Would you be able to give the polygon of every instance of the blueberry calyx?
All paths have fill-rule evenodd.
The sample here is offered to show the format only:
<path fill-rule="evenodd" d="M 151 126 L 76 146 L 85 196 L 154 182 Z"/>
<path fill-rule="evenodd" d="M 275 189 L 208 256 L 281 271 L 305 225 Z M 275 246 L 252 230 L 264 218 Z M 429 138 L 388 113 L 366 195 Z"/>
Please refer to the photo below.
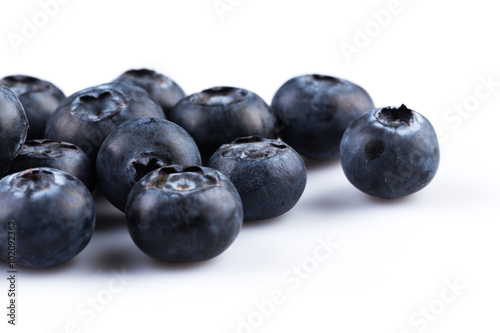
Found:
<path fill-rule="evenodd" d="M 78 151 L 78 147 L 72 144 L 68 143 L 64 143 L 47 139 L 38 139 L 25 142 L 25 143 L 21 148 L 19 152 L 20 155 L 29 155 L 38 158 L 58 158 L 66 154 L 71 153 L 76 154 Z"/>
<path fill-rule="evenodd" d="M 159 168 L 165 165 L 161 160 L 154 156 L 149 156 L 146 154 L 135 160 L 130 163 L 129 173 L 131 174 L 133 179 L 137 182 L 143 177 L 150 172 Z"/>
<path fill-rule="evenodd" d="M 243 101 L 245 97 L 248 93 L 247 91 L 239 88 L 219 86 L 220 87 L 216 87 L 204 90 L 203 91 L 192 96 L 192 100 L 194 103 L 209 106 L 214 106 L 227 105 L 237 103 Z"/>
<path fill-rule="evenodd" d="M 223 151 L 219 154 L 223 157 L 246 159 L 252 160 L 270 158 L 276 155 L 281 150 L 287 149 L 287 145 L 265 140 L 258 136 L 251 136 L 249 137 L 239 138 L 232 142 L 232 144 L 223 146 Z"/>
<path fill-rule="evenodd" d="M 413 121 L 413 111 L 403 104 L 399 107 L 390 107 L 382 108 L 376 115 L 377 120 L 381 123 L 387 126 L 396 127 L 403 125 L 409 127 Z"/>
<path fill-rule="evenodd" d="M 128 75 L 132 77 L 137 79 L 149 77 L 153 79 L 161 85 L 166 85 L 167 83 L 171 83 L 171 81 L 167 82 L 162 75 L 153 70 L 142 68 L 144 69 L 135 69 L 129 70 L 124 73 L 124 75 Z"/>
<path fill-rule="evenodd" d="M 121 112 L 126 106 L 125 98 L 118 91 L 107 89 L 103 90 L 91 91 L 76 98 L 71 105 L 71 114 L 82 120 L 92 122 L 97 122 L 111 117 L 116 114 Z"/>
<path fill-rule="evenodd" d="M 43 190 L 48 188 L 52 185 L 56 183 L 55 176 L 50 170 L 42 169 L 29 169 L 20 173 L 14 177 L 11 181 L 11 187 L 18 190 L 23 193 L 28 191 L 33 192 Z"/>
<path fill-rule="evenodd" d="M 181 194 L 187 194 L 209 188 L 220 186 L 220 181 L 215 174 L 207 174 L 202 168 L 195 166 L 177 166 L 173 165 L 160 168 L 154 180 L 146 185 L 148 188 L 152 187 L 154 188 L 163 189 Z"/>
<path fill-rule="evenodd" d="M 50 85 L 46 82 L 36 78 L 28 76 L 20 75 L 12 75 L 6 77 L 2 79 L 3 83 L 1 84 L 7 85 L 12 92 L 18 96 L 22 95 L 28 91 L 37 92 L 41 92 L 46 91 L 51 89 Z"/>
<path fill-rule="evenodd" d="M 317 84 L 321 83 L 325 83 L 331 85 L 343 84 L 341 83 L 343 82 L 339 79 L 338 78 L 326 75 L 316 74 L 311 74 L 310 77 L 313 82 Z"/>

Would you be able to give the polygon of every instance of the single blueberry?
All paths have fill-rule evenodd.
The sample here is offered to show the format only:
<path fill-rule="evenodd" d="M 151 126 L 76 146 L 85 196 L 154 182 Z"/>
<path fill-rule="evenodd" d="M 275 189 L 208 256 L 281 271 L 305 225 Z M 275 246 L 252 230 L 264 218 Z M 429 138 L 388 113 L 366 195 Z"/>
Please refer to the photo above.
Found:
<path fill-rule="evenodd" d="M 80 179 L 88 188 L 91 192 L 94 190 L 97 180 L 94 167 L 91 161 L 79 147 L 73 144 L 45 139 L 26 141 L 21 147 L 18 155 L 13 161 L 9 171 L 11 173 L 19 172 L 27 169 L 41 167 L 48 167 L 61 170 L 73 175 Z"/>
<path fill-rule="evenodd" d="M 376 108 L 363 115 L 353 122 L 344 134 L 340 145 L 341 162 L 343 170 L 348 180 L 360 190 L 368 194 L 382 198 L 389 199 L 402 197 L 417 192 L 429 184 L 437 172 L 440 154 L 438 141 L 434 128 L 428 120 L 418 112 L 408 109 L 404 104 L 399 107 L 390 107 Z"/>
<path fill-rule="evenodd" d="M 236 189 L 227 177 L 218 171 L 206 167 L 173 165 L 154 170 L 139 181 L 129 195 L 126 212 L 128 230 L 134 242 L 143 252 L 152 257 L 165 262 L 187 262 L 208 260 L 224 252 L 235 240 L 241 228 L 243 219 L 243 210 L 241 200 Z"/>
<path fill-rule="evenodd" d="M 222 172 L 232 181 L 239 193 L 243 203 L 245 221 L 273 218 L 281 215 L 293 208 L 301 196 L 305 188 L 307 176 L 307 172 L 303 161 L 299 154 L 289 146 L 280 140 L 266 139 L 255 136 L 236 139 L 232 143 L 221 146 L 209 160 L 208 166 Z"/>
<path fill-rule="evenodd" d="M 199 147 L 204 165 L 217 149 L 223 144 L 229 143 L 240 137 L 255 135 L 270 138 L 276 138 L 276 118 L 269 106 L 257 95 L 247 90 L 231 87 L 216 87 L 185 97 L 167 114 L 167 119 L 176 123 L 188 131 Z"/>
<path fill-rule="evenodd" d="M 136 69 L 128 70 L 112 82 L 119 84 L 125 82 L 130 82 L 146 90 L 152 99 L 161 106 L 165 113 L 168 114 L 175 105 L 179 101 L 186 96 L 185 93 L 177 83 L 165 75 L 152 70 L 142 68 L 144 69 Z"/>
<path fill-rule="evenodd" d="M 40 268 L 50 267 L 70 260 L 83 250 L 90 240 L 95 226 L 95 208 L 92 196 L 85 185 L 76 177 L 60 170 L 49 168 L 34 168 L 6 176 L 0 180 L 0 259 L 7 262 L 9 258 L 8 240 L 15 240 L 15 263 L 21 266 Z"/>
<path fill-rule="evenodd" d="M 0 177 L 5 175 L 8 171 L 10 165 L 18 153 L 19 149 L 26 139 L 29 127 L 27 117 L 23 107 L 19 100 L 11 90 L 0 84 Z"/>
<path fill-rule="evenodd" d="M 23 75 L 14 75 L 5 77 L 0 80 L 0 83 L 10 88 L 16 94 L 24 108 L 28 119 L 30 128 L 27 139 L 29 140 L 36 139 L 41 139 L 45 137 L 45 129 L 47 121 L 65 97 L 64 93 L 56 86 L 49 82 L 34 77 Z"/>
<path fill-rule="evenodd" d="M 339 158 L 339 148 L 342 135 L 351 122 L 374 107 L 373 101 L 365 90 L 359 86 L 347 80 L 329 76 L 316 74 L 309 74 L 295 77 L 284 83 L 278 90 L 273 98 L 271 105 L 281 123 L 279 137 L 303 156 L 315 160 L 330 160 Z"/>
<path fill-rule="evenodd" d="M 137 181 L 149 172 L 166 165 L 175 164 L 201 165 L 200 153 L 194 141 L 186 131 L 179 126 L 165 119 L 151 118 L 139 118 L 128 121 L 120 126 L 109 135 L 103 143 L 98 154 L 96 167 L 99 181 L 102 190 L 110 202 L 120 210 L 124 211 L 128 194 Z"/>

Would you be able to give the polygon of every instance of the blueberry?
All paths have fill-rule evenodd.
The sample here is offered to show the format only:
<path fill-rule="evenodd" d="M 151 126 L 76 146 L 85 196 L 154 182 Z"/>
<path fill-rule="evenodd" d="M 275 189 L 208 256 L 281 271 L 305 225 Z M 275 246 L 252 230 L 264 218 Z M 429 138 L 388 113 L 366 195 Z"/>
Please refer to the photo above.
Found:
<path fill-rule="evenodd" d="M 146 90 L 152 99 L 160 105 L 166 114 L 174 107 L 177 102 L 186 96 L 183 90 L 178 84 L 168 77 L 155 71 L 147 69 L 133 69 L 128 71 L 127 71 L 113 81 L 114 83 L 130 82 Z"/>
<path fill-rule="evenodd" d="M 77 177 L 87 186 L 90 191 L 93 191 L 97 180 L 95 173 L 95 169 L 90 159 L 77 146 L 73 144 L 45 139 L 27 141 L 22 145 L 18 155 L 14 160 L 9 171 L 11 173 L 17 172 L 32 168 L 43 167 L 47 167 L 62 170 Z"/>
<path fill-rule="evenodd" d="M 293 208 L 301 196 L 305 188 L 307 176 L 307 172 L 303 161 L 299 154 L 289 146 L 280 140 L 266 139 L 255 136 L 236 139 L 230 144 L 225 144 L 218 149 L 209 161 L 208 166 L 222 172 L 232 181 L 239 193 L 243 204 L 245 221 L 273 218 L 281 215 Z"/>
<path fill-rule="evenodd" d="M 427 119 L 416 111 L 408 109 L 404 104 L 399 107 L 390 107 L 376 108 L 363 115 L 352 123 L 343 136 L 340 149 L 342 168 L 349 181 L 360 190 L 373 196 L 388 199 L 399 198 L 416 192 L 428 185 L 437 172 L 440 154 L 437 137 L 433 127 Z"/>
<path fill-rule="evenodd" d="M 117 84 L 109 83 L 85 89 L 75 93 L 64 100 L 49 119 L 46 129 L 46 138 L 76 144 L 95 162 L 99 147 L 107 136 L 118 126 L 128 120 L 143 117 L 152 117 L 165 118 L 162 109 L 150 98 L 145 90 L 131 84 Z"/>
<path fill-rule="evenodd" d="M 6 176 L 0 180 L 0 260 L 8 261 L 8 243 L 9 231 L 15 222 L 15 260 L 17 265 L 36 268 L 50 267 L 64 262 L 71 259 L 81 252 L 91 239 L 95 224 L 95 209 L 92 197 L 85 185 L 75 177 L 62 171 L 50 168 L 36 168 Z"/>
<path fill-rule="evenodd" d="M 45 129 L 47 121 L 52 114 L 65 97 L 64 93 L 57 87 L 51 83 L 34 77 L 22 75 L 16 75 L 12 76 L 8 76 L 0 80 L 0 83 L 10 88 L 16 95 L 19 99 L 25 110 L 29 123 L 30 130 L 27 138 L 28 140 L 37 139 L 41 139 L 45 137 Z"/>
<path fill-rule="evenodd" d="M 19 100 L 11 90 L 0 84 L 0 177 L 7 173 L 10 165 L 16 156 L 21 146 L 26 140 L 28 129 L 28 121 L 23 107 Z"/>
<path fill-rule="evenodd" d="M 173 165 L 161 168 L 149 173 L 136 184 L 129 195 L 126 212 L 128 230 L 134 242 L 143 252 L 152 257 L 167 262 L 187 262 L 208 260 L 224 252 L 234 241 L 242 227 L 243 213 L 242 204 L 237 191 L 227 177 L 215 170 L 209 168 L 196 166 L 177 166 Z"/>
<path fill-rule="evenodd" d="M 137 181 L 149 172 L 166 165 L 175 164 L 184 164 L 201 165 L 200 153 L 195 143 L 188 133 L 179 126 L 167 120 L 155 118 L 139 118 L 127 122 L 121 125 L 106 138 L 99 152 L 97 159 L 97 171 L 99 182 L 104 193 L 111 203 L 124 212 L 128 194 Z"/>
<path fill-rule="evenodd" d="M 223 144 L 229 143 L 240 137 L 255 135 L 270 138 L 275 138 L 276 119 L 271 109 L 258 95 L 243 89 L 231 87 L 216 87 L 185 97 L 166 115 L 168 119 L 178 124 L 189 132 L 199 147 L 203 162 L 206 164 L 215 151 Z"/>
<path fill-rule="evenodd" d="M 281 123 L 280 138 L 296 150 L 301 155 L 314 160 L 331 160 L 339 158 L 339 148 L 342 135 L 351 122 L 374 107 L 372 100 L 366 91 L 359 86 L 347 80 L 323 75 L 313 74 L 298 76 L 290 79 L 280 87 L 273 98 L 271 105 Z"/>

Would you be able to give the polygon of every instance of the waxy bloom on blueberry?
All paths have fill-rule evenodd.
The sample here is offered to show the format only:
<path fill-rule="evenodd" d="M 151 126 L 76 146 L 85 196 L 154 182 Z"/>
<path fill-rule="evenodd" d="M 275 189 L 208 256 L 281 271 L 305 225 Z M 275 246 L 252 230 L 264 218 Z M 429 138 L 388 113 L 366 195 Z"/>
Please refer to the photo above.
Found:
<path fill-rule="evenodd" d="M 276 138 L 276 118 L 270 107 L 256 94 L 244 89 L 231 87 L 216 87 L 185 97 L 167 114 L 167 119 L 176 123 L 188 131 L 199 147 L 204 165 L 217 149 L 223 144 L 227 144 L 240 137 L 255 135 L 267 138 Z"/>
<path fill-rule="evenodd" d="M 228 176 L 238 190 L 243 203 L 245 221 L 273 218 L 281 215 L 293 208 L 301 196 L 305 188 L 307 176 L 307 172 L 303 161 L 299 154 L 282 141 L 254 136 L 241 138 L 220 147 L 209 161 L 208 166 L 218 170 Z"/>
<path fill-rule="evenodd" d="M 428 120 L 418 112 L 408 109 L 404 104 L 399 107 L 390 107 L 376 108 L 365 114 L 353 122 L 343 136 L 340 148 L 342 168 L 349 181 L 360 190 L 368 194 L 382 198 L 390 199 L 402 197 L 418 191 L 428 185 L 434 177 L 438 169 L 440 154 L 438 141 L 434 128 Z"/>
<path fill-rule="evenodd" d="M 241 200 L 236 189 L 227 177 L 218 171 L 210 168 L 197 166 L 182 166 L 174 165 L 161 168 L 151 172 L 141 179 L 134 187 L 129 196 L 126 211 L 128 230 L 134 242 L 143 252 L 152 257 L 165 262 L 187 262 L 207 260 L 219 255 L 223 252 L 233 243 L 240 231 L 243 219 L 243 210 Z"/>
<path fill-rule="evenodd" d="M 0 180 L 0 260 L 8 261 L 8 245 L 9 225 L 15 222 L 15 263 L 21 266 L 40 268 L 50 267 L 64 262 L 73 258 L 84 249 L 89 242 L 93 233 L 95 225 L 95 208 L 92 196 L 85 185 L 76 177 L 60 170 L 49 168 L 34 168 L 7 176 Z"/>
<path fill-rule="evenodd" d="M 374 107 L 372 100 L 366 91 L 359 86 L 347 80 L 324 75 L 312 74 L 295 77 L 284 83 L 278 90 L 273 98 L 271 105 L 281 123 L 280 138 L 302 155 L 314 160 L 330 160 L 339 158 L 339 148 L 342 135 L 352 121 Z"/>

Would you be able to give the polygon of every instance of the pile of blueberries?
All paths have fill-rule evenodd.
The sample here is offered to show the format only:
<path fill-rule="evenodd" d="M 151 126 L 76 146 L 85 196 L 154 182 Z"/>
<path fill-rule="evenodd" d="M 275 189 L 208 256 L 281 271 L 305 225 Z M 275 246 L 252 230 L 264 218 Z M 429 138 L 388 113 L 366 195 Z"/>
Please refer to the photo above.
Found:
<path fill-rule="evenodd" d="M 111 82 L 82 90 L 67 97 L 52 83 L 24 75 L 10 76 L 0 79 L 0 178 L 0 260 L 11 261 L 14 246 L 16 264 L 36 268 L 51 267 L 73 258 L 89 243 L 94 230 L 96 213 L 94 199 L 96 192 L 102 192 L 112 205 L 125 213 L 128 230 L 135 244 L 147 255 L 165 262 L 186 262 L 207 260 L 220 254 L 232 244 L 245 221 L 268 219 L 282 215 L 294 207 L 305 189 L 307 173 L 303 158 L 313 161 L 340 160 L 345 176 L 359 190 L 376 197 L 392 199 L 409 195 L 425 187 L 435 176 L 439 162 L 439 147 L 434 129 L 426 117 L 404 106 L 375 108 L 371 98 L 363 88 L 347 80 L 323 75 L 303 75 L 290 79 L 279 88 L 270 105 L 257 95 L 247 90 L 233 87 L 215 87 L 187 96 L 175 82 L 163 74 L 148 69 L 129 70 Z"/>

